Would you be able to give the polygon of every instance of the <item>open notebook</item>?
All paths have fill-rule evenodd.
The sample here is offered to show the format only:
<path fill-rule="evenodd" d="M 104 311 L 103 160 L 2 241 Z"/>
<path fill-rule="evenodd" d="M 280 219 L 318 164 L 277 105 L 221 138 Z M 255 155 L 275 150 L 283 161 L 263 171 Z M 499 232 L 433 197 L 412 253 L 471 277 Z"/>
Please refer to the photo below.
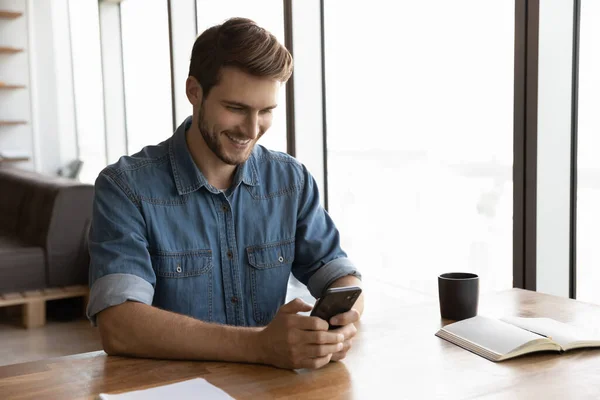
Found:
<path fill-rule="evenodd" d="M 544 351 L 566 351 L 577 348 L 594 347 L 600 347 L 600 333 L 583 330 L 549 318 L 531 318 L 509 317 L 500 320 L 482 316 L 477 316 L 447 325 L 439 330 L 435 335 L 492 361 L 501 361 L 529 353 Z"/>

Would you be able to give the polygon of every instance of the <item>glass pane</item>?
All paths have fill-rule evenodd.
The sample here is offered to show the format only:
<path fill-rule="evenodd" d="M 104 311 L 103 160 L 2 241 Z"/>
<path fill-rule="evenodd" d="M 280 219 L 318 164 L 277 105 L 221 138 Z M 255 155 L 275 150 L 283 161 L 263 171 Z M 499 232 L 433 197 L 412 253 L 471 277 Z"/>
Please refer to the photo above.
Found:
<path fill-rule="evenodd" d="M 176 124 L 178 125 L 184 121 L 187 117 L 192 115 L 193 108 L 186 95 L 186 81 L 188 77 L 190 62 L 190 56 L 196 37 L 196 27 L 197 21 L 195 0 L 178 0 L 169 2 L 171 17 L 171 24 L 173 64 L 173 77 L 174 101 L 176 113 Z"/>
<path fill-rule="evenodd" d="M 98 2 L 94 0 L 69 0 L 69 12 L 73 69 L 73 76 L 79 157 L 83 163 L 79 175 L 81 181 L 87 183 L 93 183 L 101 170 L 106 166 L 106 153 L 102 75 L 101 50 L 99 28 Z"/>
<path fill-rule="evenodd" d="M 480 274 L 482 292 L 512 287 L 512 208 L 514 37 L 514 2 L 466 0 L 453 1 L 437 0 L 392 3 L 381 0 L 373 2 L 325 1 L 325 56 L 326 64 L 329 201 L 330 211 L 341 232 L 343 244 L 367 279 L 391 280 L 416 291 L 437 296 L 437 275 L 444 272 L 463 271 Z"/>
<path fill-rule="evenodd" d="M 222 0 L 218 2 L 211 0 L 197 0 L 198 33 L 200 34 L 210 27 L 219 24 L 232 17 L 242 17 L 251 19 L 274 35 L 281 43 L 285 43 L 284 31 L 283 2 L 272 0 L 257 2 L 252 2 L 245 0 Z M 272 126 L 260 140 L 260 144 L 272 150 L 287 152 L 286 125 L 286 105 L 285 86 L 281 86 L 278 105 L 274 113 Z"/>
<path fill-rule="evenodd" d="M 104 2 L 98 3 L 100 18 L 100 31 L 102 46 L 102 65 L 105 115 L 107 162 L 111 164 L 117 162 L 120 157 L 127 153 L 127 141 L 123 70 L 121 23 L 120 10 L 120 4 Z"/>
<path fill-rule="evenodd" d="M 573 1 L 547 0 L 539 3 L 540 11 L 539 32 L 538 36 L 537 117 L 536 145 L 537 149 L 536 172 L 536 216 L 535 220 L 536 238 L 535 244 L 536 252 L 536 291 L 562 297 L 569 297 L 570 229 L 571 146 L 572 70 L 573 38 Z"/>
<path fill-rule="evenodd" d="M 598 282 L 600 282 L 600 247 L 597 242 L 600 235 L 600 160 L 598 153 L 600 146 L 600 81 L 600 1 L 582 0 L 581 5 L 579 79 L 578 122 L 578 144 L 577 213 L 577 242 L 576 246 L 577 262 L 577 275 L 576 292 L 578 300 L 600 303 L 600 291 L 598 291 Z"/>
<path fill-rule="evenodd" d="M 172 136 L 173 130 L 169 35 L 168 26 L 168 9 L 166 0 L 129 0 L 121 2 L 121 17 L 124 75 L 128 154 L 136 153 L 145 146 L 157 144 Z"/>

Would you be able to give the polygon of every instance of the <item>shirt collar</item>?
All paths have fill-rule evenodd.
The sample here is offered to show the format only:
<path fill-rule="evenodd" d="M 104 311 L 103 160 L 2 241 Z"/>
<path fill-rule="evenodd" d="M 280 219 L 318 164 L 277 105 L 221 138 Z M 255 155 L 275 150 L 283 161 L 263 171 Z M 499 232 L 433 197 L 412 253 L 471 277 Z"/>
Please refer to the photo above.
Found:
<path fill-rule="evenodd" d="M 179 195 L 187 194 L 195 191 L 204 186 L 211 192 L 218 192 L 218 190 L 209 184 L 207 180 L 195 163 L 188 148 L 186 138 L 186 131 L 190 128 L 192 121 L 191 115 L 178 127 L 170 141 L 169 146 L 169 155 L 174 179 Z M 259 179 L 256 164 L 254 149 L 248 160 L 237 167 L 232 184 L 232 188 L 236 188 L 240 183 L 240 181 L 247 185 L 252 186 L 259 185 Z"/>

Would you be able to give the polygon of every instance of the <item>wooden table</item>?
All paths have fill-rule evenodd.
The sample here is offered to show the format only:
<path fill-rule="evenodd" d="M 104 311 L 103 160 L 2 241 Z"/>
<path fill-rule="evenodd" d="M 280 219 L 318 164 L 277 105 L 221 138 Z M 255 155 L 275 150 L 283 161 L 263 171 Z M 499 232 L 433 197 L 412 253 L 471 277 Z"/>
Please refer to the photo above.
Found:
<path fill-rule="evenodd" d="M 264 366 L 210 362 L 182 362 L 109 357 L 102 351 L 8 366 L 0 367 L 0 399 L 64 399 L 95 398 L 99 392 L 111 393 L 141 389 L 201 376 L 238 399 L 261 399 L 291 397 L 317 399 L 343 398 L 368 399 L 387 397 L 397 399 L 462 399 L 483 398 L 564 399 L 583 398 L 600 399 L 600 350 L 590 349 L 562 353 L 538 353 L 499 363 L 494 363 L 438 338 L 433 335 L 446 321 L 440 319 L 437 300 L 433 298 L 415 300 L 400 289 L 389 288 L 375 291 L 367 290 L 367 306 L 354 347 L 343 362 L 333 363 L 319 370 L 288 371 Z M 517 289 L 481 297 L 479 314 L 497 317 L 508 315 L 548 317 L 586 327 L 600 328 L 600 307 L 571 300 Z"/>

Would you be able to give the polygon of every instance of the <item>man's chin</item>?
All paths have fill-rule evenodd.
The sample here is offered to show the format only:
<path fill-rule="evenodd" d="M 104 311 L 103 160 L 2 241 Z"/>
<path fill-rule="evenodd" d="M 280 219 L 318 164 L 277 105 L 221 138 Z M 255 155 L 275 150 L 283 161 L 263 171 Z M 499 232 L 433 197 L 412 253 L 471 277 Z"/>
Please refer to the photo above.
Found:
<path fill-rule="evenodd" d="M 242 156 L 233 157 L 225 155 L 221 155 L 219 158 L 225 163 L 232 166 L 237 166 L 247 161 L 251 153 L 251 151 L 249 151 L 246 155 Z"/>

